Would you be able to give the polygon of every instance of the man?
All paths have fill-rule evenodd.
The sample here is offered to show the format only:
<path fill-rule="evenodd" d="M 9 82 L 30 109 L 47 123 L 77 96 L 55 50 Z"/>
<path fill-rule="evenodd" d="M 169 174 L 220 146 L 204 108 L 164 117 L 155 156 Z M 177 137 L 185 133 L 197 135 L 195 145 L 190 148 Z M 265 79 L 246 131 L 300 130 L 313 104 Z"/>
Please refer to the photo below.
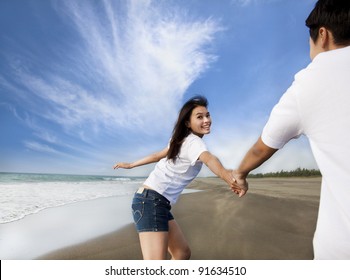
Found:
<path fill-rule="evenodd" d="M 350 259 L 350 0 L 319 0 L 307 19 L 306 24 L 310 31 L 310 55 L 312 62 L 304 69 L 296 74 L 294 82 L 281 98 L 279 102 L 273 109 L 269 119 L 263 130 L 262 135 L 246 154 L 238 168 L 233 174 L 243 194 L 248 190 L 248 184 L 246 180 L 248 173 L 270 158 L 277 150 L 282 148 L 288 141 L 303 134 L 307 136 L 314 156 L 322 175 L 321 196 L 317 224 L 313 242 L 315 259 Z"/>

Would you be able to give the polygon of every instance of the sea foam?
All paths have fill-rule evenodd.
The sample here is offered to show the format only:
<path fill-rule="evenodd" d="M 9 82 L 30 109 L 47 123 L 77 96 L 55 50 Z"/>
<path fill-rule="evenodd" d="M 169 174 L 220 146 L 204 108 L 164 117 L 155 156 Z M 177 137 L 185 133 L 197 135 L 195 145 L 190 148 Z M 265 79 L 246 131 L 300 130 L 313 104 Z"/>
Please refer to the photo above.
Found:
<path fill-rule="evenodd" d="M 124 177 L 122 178 L 110 176 L 89 176 L 37 174 L 18 174 L 2 173 L 0 176 L 0 223 L 6 223 L 18 220 L 28 215 L 36 213 L 47 208 L 60 206 L 76 202 L 91 200 L 99 198 L 117 196 L 126 196 L 132 194 L 142 183 L 144 179 L 138 178 L 130 178 Z"/>

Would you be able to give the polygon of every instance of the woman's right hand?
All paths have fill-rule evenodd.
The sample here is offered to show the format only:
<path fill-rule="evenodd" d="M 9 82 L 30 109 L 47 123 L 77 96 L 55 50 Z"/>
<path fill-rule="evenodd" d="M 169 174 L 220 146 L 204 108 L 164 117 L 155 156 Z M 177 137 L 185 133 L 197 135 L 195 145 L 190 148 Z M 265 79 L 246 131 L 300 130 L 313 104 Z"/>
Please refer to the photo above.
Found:
<path fill-rule="evenodd" d="M 233 170 L 232 173 L 232 175 L 235 180 L 235 182 L 231 188 L 233 192 L 235 192 L 240 197 L 244 196 L 247 192 L 249 187 L 246 178 L 246 176 L 244 176 L 237 171 L 238 170 Z"/>
<path fill-rule="evenodd" d="M 121 162 L 120 163 L 116 163 L 113 167 L 113 169 L 123 168 L 126 169 L 130 169 L 132 168 L 132 164 L 131 163 Z"/>

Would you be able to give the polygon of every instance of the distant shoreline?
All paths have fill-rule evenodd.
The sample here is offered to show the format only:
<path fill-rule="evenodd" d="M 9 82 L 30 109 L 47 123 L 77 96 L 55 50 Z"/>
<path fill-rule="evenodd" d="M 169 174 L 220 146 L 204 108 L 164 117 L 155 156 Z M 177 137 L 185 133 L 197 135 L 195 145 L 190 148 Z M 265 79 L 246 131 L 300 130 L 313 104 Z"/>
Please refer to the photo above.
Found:
<path fill-rule="evenodd" d="M 300 168 L 300 167 L 293 170 L 283 170 L 271 172 L 261 173 L 255 173 L 253 172 L 248 175 L 249 178 L 254 178 L 277 177 L 321 177 L 322 175 L 318 169 L 314 169 Z M 147 176 L 120 176 L 108 174 L 85 174 L 63 173 L 56 173 L 34 172 L 27 172 L 5 171 L 0 171 L 0 175 L 7 174 L 18 174 L 31 175 L 64 176 L 73 176 L 80 177 L 78 176 L 84 177 L 88 176 L 97 177 L 108 177 L 123 178 L 127 178 L 140 179 L 147 178 Z M 216 178 L 216 176 L 200 176 L 197 178 Z"/>

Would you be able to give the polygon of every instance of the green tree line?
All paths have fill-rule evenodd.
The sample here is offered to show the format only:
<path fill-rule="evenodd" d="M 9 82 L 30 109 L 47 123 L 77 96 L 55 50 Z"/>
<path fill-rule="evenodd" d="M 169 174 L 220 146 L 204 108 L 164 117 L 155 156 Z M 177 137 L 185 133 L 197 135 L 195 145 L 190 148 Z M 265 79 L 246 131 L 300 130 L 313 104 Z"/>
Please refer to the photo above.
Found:
<path fill-rule="evenodd" d="M 256 178 L 275 177 L 310 177 L 321 176 L 321 174 L 319 170 L 313 169 L 298 168 L 296 169 L 291 171 L 287 171 L 281 170 L 281 171 L 265 173 L 249 174 L 248 177 L 251 178 Z"/>

